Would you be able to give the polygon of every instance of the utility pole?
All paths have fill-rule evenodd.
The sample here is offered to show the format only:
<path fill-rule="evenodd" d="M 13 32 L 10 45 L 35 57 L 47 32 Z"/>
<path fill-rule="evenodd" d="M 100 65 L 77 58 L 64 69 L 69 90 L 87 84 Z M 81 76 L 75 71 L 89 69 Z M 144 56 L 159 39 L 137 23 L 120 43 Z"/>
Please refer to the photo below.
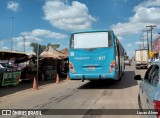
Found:
<path fill-rule="evenodd" d="M 25 51 L 25 42 L 26 38 L 24 37 L 23 36 L 24 44 L 24 53 Z"/>
<path fill-rule="evenodd" d="M 37 82 L 36 80 L 37 84 L 38 85 L 39 72 L 39 42 L 37 45 Z"/>
<path fill-rule="evenodd" d="M 144 30 L 144 32 L 147 32 L 147 49 L 149 53 L 149 40 L 148 35 L 148 31 L 151 31 L 149 30 Z"/>
<path fill-rule="evenodd" d="M 141 44 L 139 44 L 139 48 L 141 51 Z"/>
<path fill-rule="evenodd" d="M 151 31 L 151 44 L 150 42 L 151 46 L 151 49 L 150 49 L 152 52 L 152 31 L 154 27 L 158 27 L 155 25 L 149 25 L 151 26 L 147 26 L 145 27 L 149 27 Z"/>
<path fill-rule="evenodd" d="M 13 18 L 15 17 L 11 17 L 11 52 L 13 48 L 12 45 L 13 47 Z"/>

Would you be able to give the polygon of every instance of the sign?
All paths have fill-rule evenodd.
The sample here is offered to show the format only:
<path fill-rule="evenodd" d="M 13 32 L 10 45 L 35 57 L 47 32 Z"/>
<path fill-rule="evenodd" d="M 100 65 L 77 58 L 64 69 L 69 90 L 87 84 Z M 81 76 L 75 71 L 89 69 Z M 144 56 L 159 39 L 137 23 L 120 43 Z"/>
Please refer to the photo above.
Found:
<path fill-rule="evenodd" d="M 149 57 L 153 57 L 154 56 L 154 52 L 149 52 Z"/>
<path fill-rule="evenodd" d="M 2 86 L 11 85 L 16 85 L 20 82 L 19 81 L 21 74 L 21 72 L 5 72 L 7 73 L 3 73 L 3 75 Z"/>

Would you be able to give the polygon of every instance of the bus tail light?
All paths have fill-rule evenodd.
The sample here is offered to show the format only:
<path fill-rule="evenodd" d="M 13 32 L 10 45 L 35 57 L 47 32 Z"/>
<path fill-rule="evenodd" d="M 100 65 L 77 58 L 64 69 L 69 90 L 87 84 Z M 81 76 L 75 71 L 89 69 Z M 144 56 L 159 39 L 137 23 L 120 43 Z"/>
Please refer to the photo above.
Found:
<path fill-rule="evenodd" d="M 160 101 L 155 100 L 153 101 L 155 110 L 158 114 L 156 114 L 157 118 L 159 118 L 160 116 Z"/>
<path fill-rule="evenodd" d="M 113 59 L 110 64 L 110 66 L 108 72 L 111 73 L 114 71 L 115 65 L 115 61 Z"/>
<path fill-rule="evenodd" d="M 76 71 L 75 70 L 72 62 L 69 62 L 69 68 L 71 72 L 72 73 L 76 73 Z"/>
<path fill-rule="evenodd" d="M 114 68 L 115 66 L 115 61 L 113 60 L 110 64 L 110 68 Z"/>

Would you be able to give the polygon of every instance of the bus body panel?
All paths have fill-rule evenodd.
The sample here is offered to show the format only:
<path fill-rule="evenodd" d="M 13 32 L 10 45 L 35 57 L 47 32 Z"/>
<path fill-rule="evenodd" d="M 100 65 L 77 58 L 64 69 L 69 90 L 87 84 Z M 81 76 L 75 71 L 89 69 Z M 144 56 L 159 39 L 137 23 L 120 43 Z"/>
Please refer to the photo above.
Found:
<path fill-rule="evenodd" d="M 99 31 L 94 31 L 96 30 L 92 31 L 88 31 L 76 32 L 71 34 L 71 38 L 73 38 L 72 36 L 76 34 L 86 33 L 103 32 L 108 32 L 108 36 L 110 32 L 111 41 L 112 40 L 111 45 L 113 46 L 106 47 L 90 48 L 86 49 L 87 45 L 83 43 L 85 46 L 85 48 L 74 49 L 73 47 L 71 48 L 71 42 L 72 42 L 70 38 L 69 58 L 69 76 L 71 80 L 90 79 L 88 80 L 103 79 L 111 79 L 118 80 L 120 75 L 121 77 L 124 70 L 124 50 L 122 46 L 117 39 L 114 34 L 113 31 L 103 31 L 105 30 Z M 109 38 L 107 39 L 109 44 Z M 82 39 L 84 38 L 83 36 Z"/>
<path fill-rule="evenodd" d="M 73 65 L 74 69 L 75 72 L 70 71 L 70 78 L 73 79 L 91 79 L 108 78 L 115 78 L 115 76 L 112 76 L 112 73 L 115 73 L 115 68 L 112 72 L 111 74 L 109 71 L 110 67 L 110 63 L 113 61 L 115 61 L 115 59 L 113 47 L 111 48 L 106 48 L 108 49 L 100 48 L 94 49 L 93 51 L 87 50 L 82 50 L 84 49 L 78 50 L 74 50 L 70 51 L 70 56 L 69 63 Z"/>

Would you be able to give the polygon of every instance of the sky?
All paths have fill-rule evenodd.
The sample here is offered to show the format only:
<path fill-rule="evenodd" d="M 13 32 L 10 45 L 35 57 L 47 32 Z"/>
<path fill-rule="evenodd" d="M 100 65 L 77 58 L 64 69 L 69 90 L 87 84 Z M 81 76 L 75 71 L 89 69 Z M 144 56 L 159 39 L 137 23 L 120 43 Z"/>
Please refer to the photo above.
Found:
<path fill-rule="evenodd" d="M 0 50 L 11 50 L 11 38 L 13 33 L 13 51 L 24 51 L 24 38 L 25 40 L 25 48 L 27 52 L 32 52 L 32 47 L 30 47 L 30 43 L 38 43 L 42 45 L 46 45 L 49 43 L 58 43 L 61 45 L 59 49 L 60 50 L 69 46 L 69 37 L 72 32 L 86 30 L 106 29 L 113 30 L 115 34 L 118 38 L 126 51 L 129 57 L 133 57 L 135 49 L 139 49 L 139 47 L 142 43 L 142 36 L 144 36 L 144 43 L 146 43 L 147 35 L 145 31 L 147 25 L 154 25 L 158 26 L 153 29 L 153 39 L 160 33 L 160 0 L 0 0 Z M 149 36 L 150 38 L 150 31 Z"/>

